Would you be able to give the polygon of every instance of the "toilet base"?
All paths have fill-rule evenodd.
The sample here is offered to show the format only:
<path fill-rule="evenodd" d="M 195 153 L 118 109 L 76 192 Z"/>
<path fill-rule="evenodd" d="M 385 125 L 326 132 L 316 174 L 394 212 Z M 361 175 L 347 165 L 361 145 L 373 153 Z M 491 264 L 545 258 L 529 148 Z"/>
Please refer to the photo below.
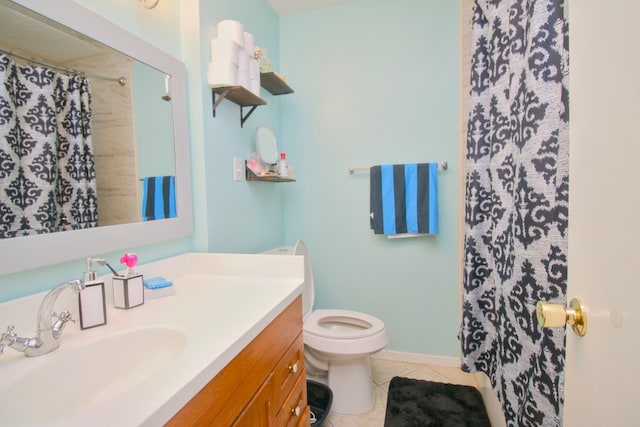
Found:
<path fill-rule="evenodd" d="M 338 413 L 349 415 L 360 415 L 372 409 L 375 403 L 375 398 L 369 360 L 369 356 L 364 358 L 345 360 L 330 360 L 327 381 L 329 387 L 333 393 L 333 402 L 331 410 Z"/>

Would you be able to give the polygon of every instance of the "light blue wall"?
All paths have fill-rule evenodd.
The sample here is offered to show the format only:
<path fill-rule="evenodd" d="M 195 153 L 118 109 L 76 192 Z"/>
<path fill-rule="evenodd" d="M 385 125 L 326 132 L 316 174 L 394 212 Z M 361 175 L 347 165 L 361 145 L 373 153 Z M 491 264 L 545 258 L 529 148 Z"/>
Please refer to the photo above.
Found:
<path fill-rule="evenodd" d="M 143 248 L 130 248 L 149 261 L 190 250 L 237 252 L 254 252 L 303 238 L 310 248 L 316 281 L 316 308 L 350 308 L 379 316 L 385 323 L 392 339 L 388 349 L 444 356 L 457 356 L 458 299 L 457 208 L 458 191 L 457 136 L 458 89 L 458 2 L 447 0 L 362 0 L 344 6 L 278 18 L 264 0 L 184 0 L 177 2 L 162 0 L 157 9 L 148 11 L 132 0 L 77 0 L 84 5 L 187 63 L 195 229 L 192 237 Z M 386 163 L 448 160 L 450 170 L 440 173 L 440 236 L 392 241 L 371 234 L 368 224 L 369 186 L 368 173 L 347 174 L 347 167 Z M 216 23 L 223 19 L 239 19 L 256 38 L 256 44 L 266 48 L 275 70 L 283 74 L 296 93 L 277 97 L 261 92 L 268 105 L 257 109 L 241 129 L 239 122 L 239 107 L 225 100 L 212 118 L 211 93 L 206 84 L 210 40 L 215 37 Z M 232 157 L 247 158 L 254 149 L 254 131 L 260 124 L 272 127 L 296 174 L 297 182 L 288 184 L 232 182 Z M 81 260 L 23 273 L 0 276 L 0 301 L 39 291 L 83 272 Z M 94 254 L 117 264 L 118 254 Z"/>
<path fill-rule="evenodd" d="M 145 9 L 138 0 L 74 0 L 78 3 L 127 30 L 133 34 L 180 59 L 181 50 L 180 2 L 163 0 L 159 2 L 157 7 L 153 9 Z"/>
<path fill-rule="evenodd" d="M 354 309 L 375 315 L 384 321 L 391 338 L 390 350 L 449 356 L 458 354 L 457 328 L 459 315 L 457 202 L 458 198 L 458 2 L 445 0 L 361 0 L 343 6 L 297 15 L 282 17 L 280 22 L 281 70 L 296 93 L 283 99 L 282 132 L 289 161 L 294 166 L 297 182 L 285 189 L 285 236 L 288 244 L 303 238 L 310 251 L 315 275 L 316 307 Z M 433 237 L 395 240 L 373 235 L 369 228 L 369 178 L 367 173 L 347 174 L 349 165 L 364 167 L 384 163 L 442 161 L 449 161 L 449 170 L 439 173 L 440 235 Z"/>
<path fill-rule="evenodd" d="M 165 94 L 165 74 L 146 65 L 135 61 L 131 67 L 131 73 L 135 122 L 135 135 L 137 167 L 138 174 L 140 178 L 156 176 L 175 175 L 175 161 L 172 116 L 172 103 L 162 99 Z M 141 181 L 139 186 L 141 193 L 143 186 Z"/>
<path fill-rule="evenodd" d="M 200 66 L 203 107 L 204 148 L 205 176 L 193 179 L 206 181 L 207 237 L 209 251 L 253 253 L 282 244 L 284 234 L 283 219 L 283 190 L 281 186 L 267 183 L 233 182 L 232 158 L 237 157 L 247 159 L 255 149 L 255 131 L 258 126 L 270 126 L 279 138 L 281 133 L 279 99 L 262 89 L 261 96 L 269 104 L 257 108 L 241 128 L 240 123 L 240 107 L 225 99 L 216 110 L 216 117 L 212 118 L 212 97 L 206 81 L 206 73 L 210 58 L 210 41 L 217 37 L 216 28 L 218 22 L 227 19 L 234 19 L 243 23 L 245 31 L 252 33 L 255 38 L 255 45 L 266 48 L 272 62 L 279 64 L 279 43 L 278 18 L 265 0 L 220 0 L 215 2 L 200 1 L 200 49 L 202 61 Z"/>

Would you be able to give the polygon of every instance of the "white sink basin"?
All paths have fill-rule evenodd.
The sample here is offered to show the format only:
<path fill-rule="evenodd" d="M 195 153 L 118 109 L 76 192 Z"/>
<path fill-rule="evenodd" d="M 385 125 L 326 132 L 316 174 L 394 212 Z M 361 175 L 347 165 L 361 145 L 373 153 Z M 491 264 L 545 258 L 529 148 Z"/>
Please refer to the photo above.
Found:
<path fill-rule="evenodd" d="M 0 425 L 25 426 L 62 419 L 81 414 L 122 395 L 148 379 L 168 365 L 185 347 L 186 337 L 180 330 L 164 327 L 149 327 L 122 332 L 85 345 L 81 345 L 72 351 L 64 352 L 57 351 L 42 357 L 47 359 L 38 366 L 13 383 L 2 387 L 0 394 Z M 32 359 L 25 362 L 36 361 Z"/>

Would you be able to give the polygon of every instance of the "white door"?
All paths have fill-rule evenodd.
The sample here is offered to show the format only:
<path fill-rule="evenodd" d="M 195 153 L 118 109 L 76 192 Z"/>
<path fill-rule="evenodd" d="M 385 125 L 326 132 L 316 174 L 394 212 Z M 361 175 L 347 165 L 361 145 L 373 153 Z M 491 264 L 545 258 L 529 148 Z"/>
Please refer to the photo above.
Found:
<path fill-rule="evenodd" d="M 640 2 L 636 0 L 569 0 L 570 48 L 570 165 L 569 278 L 568 299 L 578 296 L 584 300 L 588 315 L 588 329 L 585 337 L 578 337 L 568 328 L 567 339 L 564 426 L 640 426 L 640 369 L 640 329 L 637 306 L 640 298 L 640 279 L 637 271 L 640 267 L 640 228 L 636 219 L 640 214 L 640 33 Z"/>

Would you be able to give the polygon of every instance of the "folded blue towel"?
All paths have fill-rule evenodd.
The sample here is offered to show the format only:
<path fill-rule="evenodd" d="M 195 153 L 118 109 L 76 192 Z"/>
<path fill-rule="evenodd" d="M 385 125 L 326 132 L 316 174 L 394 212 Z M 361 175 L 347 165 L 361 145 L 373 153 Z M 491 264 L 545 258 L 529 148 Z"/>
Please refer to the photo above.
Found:
<path fill-rule="evenodd" d="M 144 221 L 176 217 L 175 176 L 159 176 L 157 177 L 147 177 L 143 179 L 143 187 L 142 216 Z"/>
<path fill-rule="evenodd" d="M 370 168 L 370 182 L 371 228 L 375 234 L 385 234 L 390 235 L 407 233 L 414 234 L 435 234 L 439 233 L 437 192 L 438 163 L 428 163 L 414 164 L 403 164 L 374 166 Z"/>

